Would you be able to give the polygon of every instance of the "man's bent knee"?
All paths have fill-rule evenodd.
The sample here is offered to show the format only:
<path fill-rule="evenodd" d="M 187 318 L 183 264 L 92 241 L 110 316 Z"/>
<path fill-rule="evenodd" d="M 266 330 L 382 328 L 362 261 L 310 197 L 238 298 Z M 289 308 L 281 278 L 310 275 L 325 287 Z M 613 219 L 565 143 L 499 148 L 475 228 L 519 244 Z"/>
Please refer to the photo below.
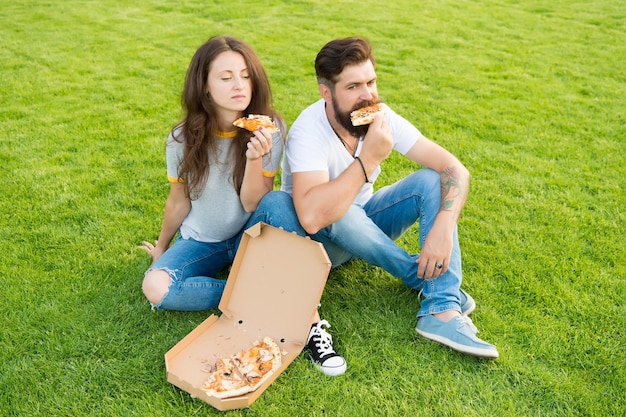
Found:
<path fill-rule="evenodd" d="M 145 275 L 142 285 L 143 292 L 149 302 L 154 305 L 159 304 L 165 296 L 169 290 L 170 285 L 172 281 L 168 273 L 163 270 L 152 270 Z"/>

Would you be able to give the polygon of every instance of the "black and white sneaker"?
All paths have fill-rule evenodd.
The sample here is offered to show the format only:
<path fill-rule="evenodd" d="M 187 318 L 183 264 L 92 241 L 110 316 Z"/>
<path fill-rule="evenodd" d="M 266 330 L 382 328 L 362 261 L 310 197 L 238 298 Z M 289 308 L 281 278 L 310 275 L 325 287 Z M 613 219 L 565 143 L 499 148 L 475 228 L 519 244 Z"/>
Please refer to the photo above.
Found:
<path fill-rule="evenodd" d="M 347 367 L 345 359 L 334 350 L 332 346 L 332 336 L 324 329 L 332 326 L 326 320 L 322 320 L 312 325 L 307 342 L 307 347 L 310 356 L 315 366 L 328 376 L 337 376 L 345 373 Z"/>

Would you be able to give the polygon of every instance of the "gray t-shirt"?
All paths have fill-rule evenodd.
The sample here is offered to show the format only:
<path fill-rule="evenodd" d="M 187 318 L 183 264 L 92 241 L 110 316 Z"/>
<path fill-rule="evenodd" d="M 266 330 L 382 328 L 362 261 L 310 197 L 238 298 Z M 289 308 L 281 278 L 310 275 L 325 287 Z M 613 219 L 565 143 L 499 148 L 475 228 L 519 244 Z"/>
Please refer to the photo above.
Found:
<path fill-rule="evenodd" d="M 209 155 L 209 164 L 210 170 L 205 187 L 197 199 L 191 201 L 191 209 L 180 228 L 181 236 L 186 239 L 191 238 L 198 241 L 207 242 L 218 242 L 226 240 L 232 237 L 240 231 L 250 217 L 251 213 L 246 213 L 232 182 L 233 157 L 230 153 L 231 144 L 235 137 L 235 132 L 231 133 L 221 133 L 215 136 L 217 147 L 217 160 Z M 282 131 L 272 135 L 272 149 L 270 153 L 263 157 L 263 175 L 269 177 L 275 176 L 279 168 L 284 146 L 284 139 Z M 178 170 L 184 149 L 184 144 L 174 140 L 172 134 L 168 138 L 166 149 L 167 172 L 170 183 L 181 181 Z"/>

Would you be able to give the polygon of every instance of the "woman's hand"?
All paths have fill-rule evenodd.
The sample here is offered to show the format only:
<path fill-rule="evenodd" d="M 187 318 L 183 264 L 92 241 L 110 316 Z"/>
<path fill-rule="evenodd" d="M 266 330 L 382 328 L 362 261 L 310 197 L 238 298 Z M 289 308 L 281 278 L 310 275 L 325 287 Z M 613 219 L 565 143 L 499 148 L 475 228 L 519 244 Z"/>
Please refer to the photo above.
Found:
<path fill-rule="evenodd" d="M 253 135 L 247 145 L 246 157 L 250 160 L 255 160 L 262 157 L 268 153 L 269 153 L 272 147 L 272 138 L 271 134 L 267 132 L 262 128 L 253 132 Z"/>
<path fill-rule="evenodd" d="M 158 246 L 158 241 L 155 241 L 154 245 L 151 243 L 147 241 L 143 241 L 141 246 L 138 247 L 140 248 L 146 252 L 151 258 L 153 263 L 164 253 L 166 249 L 164 249 Z"/>

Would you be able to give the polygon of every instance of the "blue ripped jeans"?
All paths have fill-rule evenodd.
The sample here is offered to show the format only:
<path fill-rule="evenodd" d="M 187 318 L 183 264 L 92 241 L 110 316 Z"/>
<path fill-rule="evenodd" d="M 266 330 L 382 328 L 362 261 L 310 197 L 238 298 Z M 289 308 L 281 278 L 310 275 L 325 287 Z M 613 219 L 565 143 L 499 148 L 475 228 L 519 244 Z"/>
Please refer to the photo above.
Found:
<path fill-rule="evenodd" d="M 248 228 L 259 222 L 263 222 L 276 227 L 281 227 L 286 230 L 304 236 L 305 232 L 300 225 L 297 219 L 291 198 L 288 194 L 278 191 L 274 191 L 265 195 L 246 224 L 236 235 L 225 241 L 213 243 L 196 241 L 192 239 L 184 239 L 179 236 L 168 250 L 152 265 L 148 271 L 157 269 L 167 271 L 172 281 L 168 292 L 158 305 L 153 306 L 157 309 L 188 311 L 198 311 L 217 308 L 226 284 L 226 280 L 214 278 L 218 273 L 231 265 L 244 232 Z"/>
<path fill-rule="evenodd" d="M 443 274 L 432 280 L 425 280 L 417 276 L 417 254 L 410 254 L 393 242 L 419 220 L 420 244 L 423 248 L 425 239 L 432 227 L 440 208 L 441 200 L 440 176 L 436 171 L 429 169 L 422 169 L 393 184 L 382 188 L 376 192 L 364 206 L 352 205 L 346 214 L 338 221 L 317 232 L 312 238 L 323 244 L 333 265 L 339 265 L 352 259 L 362 259 L 368 263 L 382 268 L 411 288 L 422 291 L 425 298 L 421 303 L 418 317 L 450 310 L 460 311 L 460 295 L 459 291 L 462 279 L 461 264 L 461 256 L 456 228 L 453 237 L 453 249 L 448 270 Z"/>

